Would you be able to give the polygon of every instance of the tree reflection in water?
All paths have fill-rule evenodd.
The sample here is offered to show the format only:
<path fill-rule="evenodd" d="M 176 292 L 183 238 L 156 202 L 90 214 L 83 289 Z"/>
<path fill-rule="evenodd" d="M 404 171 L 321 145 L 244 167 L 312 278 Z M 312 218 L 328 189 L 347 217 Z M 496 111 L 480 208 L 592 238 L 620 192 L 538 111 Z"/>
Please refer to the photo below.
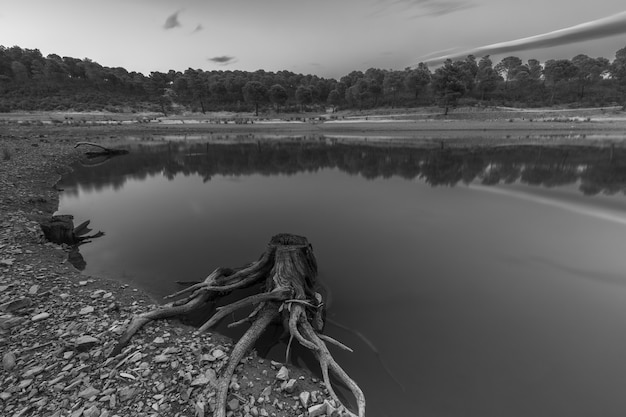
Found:
<path fill-rule="evenodd" d="M 99 190 L 106 185 L 118 188 L 128 179 L 142 179 L 161 172 L 170 180 L 179 174 L 187 175 L 198 174 L 207 182 L 215 175 L 230 175 L 235 176 L 256 174 L 269 175 L 278 174 L 287 175 L 329 168 L 335 168 L 353 175 L 360 175 L 368 179 L 397 176 L 407 179 L 420 179 L 432 186 L 452 186 L 478 181 L 485 185 L 508 184 L 518 181 L 525 184 L 549 187 L 578 183 L 581 192 L 587 195 L 620 193 L 624 191 L 626 184 L 626 149 L 612 147 L 573 145 L 523 145 L 443 148 L 425 145 L 419 146 L 354 143 L 341 143 L 325 140 L 304 140 L 300 138 L 292 138 L 282 141 L 268 140 L 228 143 L 170 142 L 133 145 L 133 151 L 128 155 L 108 161 L 91 174 L 87 171 L 81 173 L 80 186 Z M 71 174 L 63 180 L 70 193 L 79 180 Z"/>

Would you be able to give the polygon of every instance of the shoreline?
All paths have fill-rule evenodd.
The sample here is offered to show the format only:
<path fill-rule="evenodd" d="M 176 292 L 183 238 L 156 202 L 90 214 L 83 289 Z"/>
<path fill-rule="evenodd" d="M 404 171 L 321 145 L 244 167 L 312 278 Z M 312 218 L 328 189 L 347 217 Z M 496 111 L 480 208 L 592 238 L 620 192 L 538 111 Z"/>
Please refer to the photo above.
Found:
<path fill-rule="evenodd" d="M 210 411 L 212 402 L 213 382 L 228 357 L 233 342 L 216 334 L 198 334 L 194 329 L 170 320 L 150 323 L 136 335 L 118 358 L 106 359 L 106 355 L 132 315 L 145 311 L 157 303 L 144 292 L 114 280 L 83 275 L 67 261 L 67 248 L 44 241 L 38 223 L 57 211 L 59 198 L 56 182 L 82 154 L 83 149 L 73 149 L 74 142 L 87 140 L 111 146 L 122 143 L 125 137 L 135 135 L 142 137 L 176 135 L 225 136 L 225 140 L 249 140 L 252 134 L 267 135 L 278 140 L 288 137 L 335 137 L 339 140 L 374 142 L 389 146 L 399 142 L 431 147 L 444 140 L 448 146 L 471 147 L 530 143 L 552 145 L 567 143 L 606 146 L 606 142 L 622 143 L 626 133 L 626 122 L 550 122 L 465 120 L 413 122 L 303 123 L 294 126 L 282 124 L 147 124 L 109 125 L 10 123 L 0 120 L 0 162 L 0 344 L 3 360 L 0 388 L 0 415 L 108 416 L 192 415 L 200 410 Z M 306 410 L 300 398 L 300 392 L 313 393 L 316 401 L 309 400 L 308 406 L 329 399 L 324 387 L 310 372 L 289 365 L 290 377 L 297 381 L 295 392 L 284 392 L 275 376 L 282 364 L 260 359 L 252 353 L 240 368 L 230 404 L 236 415 L 302 415 Z M 599 132 L 608 136 L 599 140 L 582 136 Z M 520 134 L 502 137 L 504 130 Z"/>
<path fill-rule="evenodd" d="M 195 329 L 173 320 L 162 320 L 146 325 L 117 357 L 106 358 L 130 318 L 155 306 L 154 300 L 145 292 L 111 279 L 83 275 L 68 262 L 68 247 L 46 242 L 38 223 L 53 214 L 58 206 L 57 180 L 82 153 L 73 148 L 74 140 L 43 130 L 22 135 L 0 135 L 0 150 L 8 149 L 0 161 L 0 291 L 0 344 L 3 360 L 0 376 L 0 414 L 10 416 L 140 416 L 163 415 L 179 416 L 208 414 L 214 405 L 214 384 L 232 349 L 233 341 L 214 333 L 197 333 Z M 253 351 L 239 366 L 229 399 L 229 409 L 240 415 L 272 415 L 297 416 L 305 412 L 306 408 L 330 399 L 323 384 L 308 371 L 287 364 L 290 379 L 296 380 L 294 389 L 283 390 L 276 375 L 283 364 L 260 358 Z M 301 392 L 310 393 L 305 406 L 300 398 Z"/>

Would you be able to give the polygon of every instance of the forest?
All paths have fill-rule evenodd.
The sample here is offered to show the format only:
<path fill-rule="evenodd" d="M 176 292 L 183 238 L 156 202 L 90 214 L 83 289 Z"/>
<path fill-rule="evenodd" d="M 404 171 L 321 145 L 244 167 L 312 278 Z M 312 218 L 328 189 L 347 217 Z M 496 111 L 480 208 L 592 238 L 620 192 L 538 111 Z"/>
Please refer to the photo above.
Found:
<path fill-rule="evenodd" d="M 483 106 L 540 107 L 550 106 L 597 107 L 626 104 L 626 47 L 617 51 L 613 60 L 601 57 L 595 58 L 580 54 L 570 59 L 551 59 L 543 62 L 533 59 L 524 62 L 516 56 L 508 56 L 495 64 L 488 55 L 478 58 L 471 55 L 459 60 L 448 60 L 433 70 L 423 63 L 400 70 L 370 68 L 365 71 L 353 71 L 337 80 L 287 71 L 269 72 L 262 70 L 251 72 L 235 70 L 211 71 L 190 68 L 184 71 L 154 72 L 146 75 L 119 67 L 114 68 L 103 66 L 87 58 L 81 59 L 50 54 L 44 57 L 38 49 L 23 49 L 17 46 L 5 47 L 0 45 L 0 112 L 23 111 L 59 111 L 160 112 L 166 115 L 175 113 L 225 111 L 264 113 L 377 109 L 381 108 L 439 106 L 447 113 L 456 106 Z"/>

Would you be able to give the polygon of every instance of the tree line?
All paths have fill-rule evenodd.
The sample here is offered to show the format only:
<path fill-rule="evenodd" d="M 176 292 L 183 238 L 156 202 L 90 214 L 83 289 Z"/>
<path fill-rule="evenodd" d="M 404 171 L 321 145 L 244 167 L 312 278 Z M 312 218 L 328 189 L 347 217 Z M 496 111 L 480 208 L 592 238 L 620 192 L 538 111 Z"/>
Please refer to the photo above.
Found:
<path fill-rule="evenodd" d="M 87 58 L 60 57 L 54 53 L 44 57 L 39 50 L 0 46 L 0 111 L 31 110 L 103 110 L 117 112 L 142 111 L 159 111 L 165 114 L 186 111 L 202 112 L 217 111 L 291 112 L 318 111 L 326 109 L 358 109 L 430 106 L 439 105 L 447 111 L 457 105 L 486 106 L 538 107 L 555 105 L 588 106 L 624 105 L 626 101 L 626 47 L 617 51 L 613 61 L 600 57 L 595 59 L 581 53 L 571 59 L 552 59 L 542 63 L 535 59 L 524 62 L 519 57 L 509 56 L 494 64 L 489 56 L 477 57 L 470 55 L 463 59 L 446 61 L 433 71 L 424 63 L 401 70 L 392 70 L 371 68 L 364 71 L 353 71 L 338 80 L 284 71 L 208 71 L 190 68 L 184 71 L 152 72 L 148 75 L 128 71 L 124 68 L 103 66 Z"/>

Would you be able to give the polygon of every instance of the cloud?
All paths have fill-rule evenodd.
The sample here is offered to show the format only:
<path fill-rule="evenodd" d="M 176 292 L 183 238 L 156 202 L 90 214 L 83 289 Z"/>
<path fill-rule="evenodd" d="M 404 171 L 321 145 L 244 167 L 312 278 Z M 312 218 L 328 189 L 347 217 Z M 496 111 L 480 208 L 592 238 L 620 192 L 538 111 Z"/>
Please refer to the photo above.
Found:
<path fill-rule="evenodd" d="M 492 44 L 452 54 L 444 55 L 428 59 L 423 62 L 433 64 L 441 63 L 447 59 L 453 59 L 467 56 L 471 54 L 477 56 L 482 56 L 490 54 L 499 54 L 532 49 L 545 48 L 603 38 L 626 33 L 626 11 L 603 18 L 546 33 L 510 41 Z"/>
<path fill-rule="evenodd" d="M 180 12 L 179 10 L 168 17 L 167 18 L 163 26 L 166 30 L 181 26 L 180 22 L 178 20 L 178 16 Z"/>
<path fill-rule="evenodd" d="M 192 34 L 202 31 L 204 29 L 202 25 L 203 24 L 198 24 L 195 29 L 191 32 Z"/>
<path fill-rule="evenodd" d="M 235 57 L 225 55 L 223 56 L 218 56 L 210 58 L 208 58 L 208 60 L 221 65 L 228 65 L 235 62 Z"/>
<path fill-rule="evenodd" d="M 470 0 L 380 0 L 378 3 L 379 8 L 369 16 L 379 16 L 387 13 L 391 11 L 403 13 L 408 18 L 418 18 L 432 16 L 442 16 L 475 6 Z"/>

